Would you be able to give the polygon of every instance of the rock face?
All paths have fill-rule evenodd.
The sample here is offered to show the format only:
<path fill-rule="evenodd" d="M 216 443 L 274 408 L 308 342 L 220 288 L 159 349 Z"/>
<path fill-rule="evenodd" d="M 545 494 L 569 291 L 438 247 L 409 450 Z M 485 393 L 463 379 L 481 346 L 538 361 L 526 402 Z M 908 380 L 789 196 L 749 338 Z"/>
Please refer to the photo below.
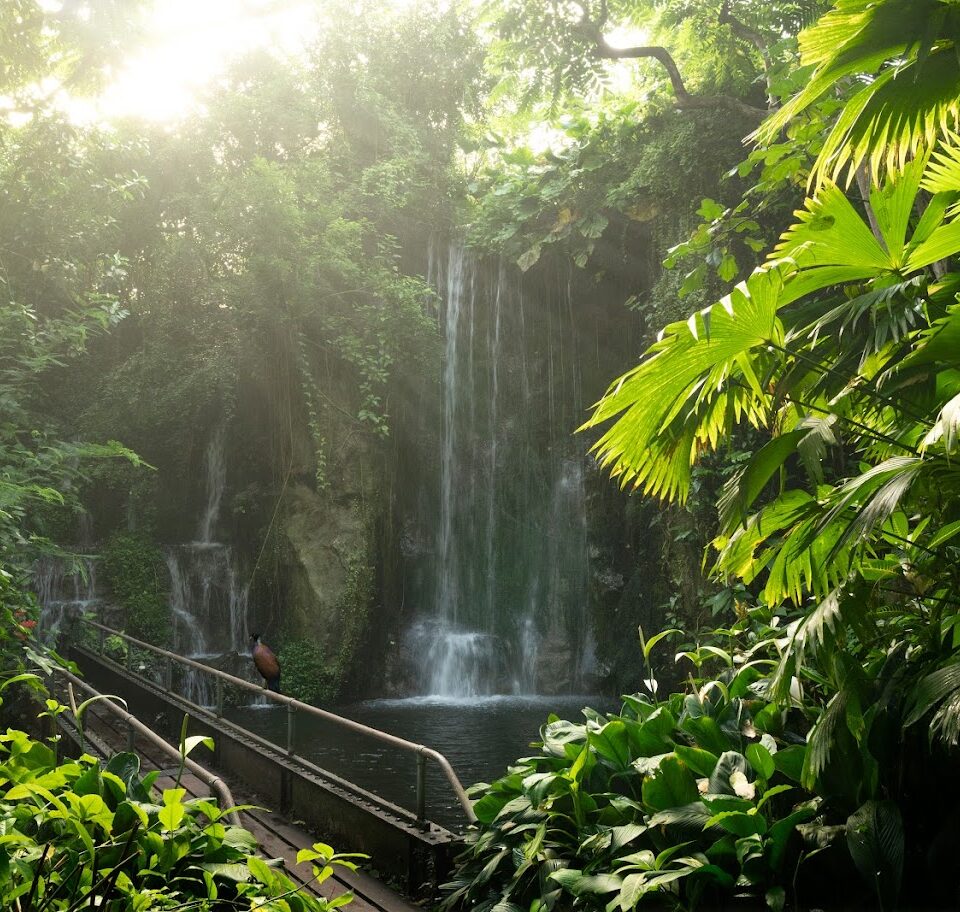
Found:
<path fill-rule="evenodd" d="M 288 494 L 282 527 L 288 599 L 285 621 L 291 635 L 310 638 L 329 655 L 335 654 L 345 638 L 360 619 L 354 615 L 356 611 L 368 607 L 354 604 L 358 565 L 369 565 L 372 526 L 358 501 L 342 498 L 336 501 L 301 484 L 295 484 Z"/>

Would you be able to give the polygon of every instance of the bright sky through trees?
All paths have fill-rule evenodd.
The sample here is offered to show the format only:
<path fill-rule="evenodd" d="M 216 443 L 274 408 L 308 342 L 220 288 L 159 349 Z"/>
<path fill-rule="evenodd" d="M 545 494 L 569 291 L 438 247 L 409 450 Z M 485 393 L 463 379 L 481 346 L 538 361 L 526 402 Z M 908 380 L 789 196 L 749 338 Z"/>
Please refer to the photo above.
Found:
<path fill-rule="evenodd" d="M 72 115 L 83 120 L 124 116 L 137 116 L 155 120 L 173 120 L 189 111 L 196 102 L 197 90 L 217 77 L 238 56 L 259 48 L 271 48 L 283 53 L 297 53 L 312 39 L 318 27 L 318 3 L 303 0 L 176 0 L 156 0 L 153 10 L 147 13 L 144 45 L 132 53 L 126 66 L 120 70 L 97 101 L 69 104 Z"/>
<path fill-rule="evenodd" d="M 91 121 L 131 116 L 160 121 L 176 120 L 195 107 L 199 90 L 217 78 L 231 62 L 249 51 L 266 48 L 284 54 L 298 54 L 315 37 L 321 25 L 323 4 L 312 0 L 157 0 L 146 16 L 143 44 L 132 49 L 126 64 L 118 70 L 98 99 L 68 99 L 64 103 L 76 121 Z M 624 92 L 633 77 L 634 63 L 613 62 L 609 67 L 610 86 Z M 646 35 L 634 28 L 619 28 L 607 36 L 614 46 L 641 43 Z M 393 7 L 407 7 L 412 0 L 383 0 Z M 48 0 L 45 6 L 55 9 L 61 5 L 59 0 Z M 544 148 L 552 143 L 542 140 L 532 145 Z"/>

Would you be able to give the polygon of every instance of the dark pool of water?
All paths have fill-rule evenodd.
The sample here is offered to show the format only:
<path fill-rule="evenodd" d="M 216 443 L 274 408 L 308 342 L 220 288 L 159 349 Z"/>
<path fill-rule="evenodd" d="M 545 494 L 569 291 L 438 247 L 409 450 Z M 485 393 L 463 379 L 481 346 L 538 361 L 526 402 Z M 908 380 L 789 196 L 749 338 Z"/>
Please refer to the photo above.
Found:
<path fill-rule="evenodd" d="M 584 705 L 603 711 L 613 708 L 605 698 L 591 696 L 563 697 L 516 697 L 512 696 L 456 701 L 427 698 L 370 701 L 337 707 L 335 713 L 375 728 L 433 748 L 444 754 L 465 786 L 499 777 L 513 760 L 537 752 L 530 743 L 539 739 L 539 729 L 550 713 L 579 722 Z M 414 810 L 416 797 L 416 765 L 414 756 L 319 719 L 299 715 L 296 720 L 296 752 L 320 766 L 400 806 Z M 463 814 L 445 778 L 433 763 L 427 763 L 427 817 L 450 828 L 462 828 Z M 286 745 L 286 710 L 282 707 L 234 708 L 228 716 L 236 723 L 280 745 Z"/>

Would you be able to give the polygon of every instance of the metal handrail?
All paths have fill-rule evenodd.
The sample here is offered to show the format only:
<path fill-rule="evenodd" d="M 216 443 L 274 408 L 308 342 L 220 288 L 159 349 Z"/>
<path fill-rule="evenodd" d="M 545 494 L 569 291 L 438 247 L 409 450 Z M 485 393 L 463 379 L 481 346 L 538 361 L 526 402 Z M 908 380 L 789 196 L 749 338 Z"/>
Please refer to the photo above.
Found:
<path fill-rule="evenodd" d="M 102 655 L 105 636 L 116 636 L 129 643 L 163 657 L 168 661 L 196 669 L 244 690 L 254 692 L 275 702 L 287 706 L 288 716 L 287 755 L 294 757 L 292 730 L 294 712 L 300 711 L 414 754 L 417 760 L 417 821 L 425 821 L 425 761 L 429 759 L 437 764 L 453 790 L 469 822 L 473 823 L 477 821 L 471 802 L 450 763 L 442 753 L 427 746 L 398 737 L 285 695 L 274 692 L 220 670 L 141 640 L 90 619 L 81 618 L 80 621 L 100 631 L 100 651 Z M 222 694 L 218 694 L 218 710 L 222 699 Z M 130 654 L 128 649 L 128 672 Z"/>
<path fill-rule="evenodd" d="M 220 799 L 226 816 L 234 825 L 241 825 L 238 813 L 235 809 L 236 803 L 226 782 L 190 758 L 183 755 L 180 750 L 155 733 L 136 717 L 113 700 L 110 695 L 104 695 L 65 668 L 54 666 L 54 672 L 63 675 L 73 686 L 82 690 L 91 696 L 101 696 L 108 697 L 99 704 L 121 719 L 131 730 L 135 731 L 174 759 L 207 785 Z"/>

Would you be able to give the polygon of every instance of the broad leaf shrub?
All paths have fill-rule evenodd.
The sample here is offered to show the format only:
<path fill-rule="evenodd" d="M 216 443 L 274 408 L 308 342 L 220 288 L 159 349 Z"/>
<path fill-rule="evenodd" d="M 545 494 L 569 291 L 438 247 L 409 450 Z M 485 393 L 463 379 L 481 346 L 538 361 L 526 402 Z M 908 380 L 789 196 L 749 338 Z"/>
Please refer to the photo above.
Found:
<path fill-rule="evenodd" d="M 765 682 L 756 662 L 749 662 L 690 693 L 675 693 L 659 705 L 640 695 L 625 696 L 620 713 L 604 715 L 585 708 L 583 724 L 551 717 L 541 730 L 541 753 L 518 760 L 501 779 L 474 787 L 479 825 L 470 835 L 453 880 L 445 886 L 444 911 L 473 910 L 627 909 L 664 901 L 687 907 L 732 894 L 765 898 L 771 908 L 782 908 L 800 862 L 830 844 L 838 832 L 825 826 L 821 800 L 800 786 L 807 751 L 798 711 L 783 712 L 760 696 Z M 845 853 L 835 847 L 841 868 L 847 864 Z"/>
<path fill-rule="evenodd" d="M 947 781 L 956 767 L 956 754 L 937 727 L 952 724 L 945 709 L 959 677 L 956 663 L 939 666 L 923 651 L 921 639 L 931 633 L 919 623 L 891 622 L 893 645 L 837 638 L 828 606 L 814 612 L 773 613 L 765 605 L 739 602 L 737 622 L 676 653 L 675 662 L 709 676 L 690 678 L 689 692 L 673 694 L 659 703 L 639 694 L 624 696 L 621 712 L 604 715 L 586 708 L 582 724 L 551 717 L 541 730 L 541 753 L 518 760 L 501 779 L 474 787 L 478 822 L 445 893 L 444 912 L 579 909 L 627 910 L 638 907 L 714 908 L 728 900 L 747 900 L 773 908 L 893 908 L 908 900 L 911 908 L 954 908 L 956 884 L 941 875 L 959 831 L 954 804 L 922 800 L 930 782 Z M 655 691 L 649 652 L 663 633 L 643 642 L 649 681 Z M 796 662 L 797 649 L 817 649 L 817 664 Z"/>
<path fill-rule="evenodd" d="M 288 912 L 323 912 L 349 902 L 349 894 L 327 901 L 299 891 L 274 861 L 259 857 L 255 837 L 242 827 L 230 825 L 215 799 L 186 799 L 184 788 L 155 790 L 156 771 L 141 776 L 138 756 L 120 752 L 104 765 L 89 755 L 59 764 L 52 746 L 15 729 L 0 738 L 0 908 L 29 910 L 151 910 L 189 908 L 209 910 L 261 907 Z M 318 843 L 303 859 L 324 861 L 313 873 L 318 880 L 326 879 L 335 864 L 354 868 L 348 856 L 335 855 L 329 847 Z"/>

